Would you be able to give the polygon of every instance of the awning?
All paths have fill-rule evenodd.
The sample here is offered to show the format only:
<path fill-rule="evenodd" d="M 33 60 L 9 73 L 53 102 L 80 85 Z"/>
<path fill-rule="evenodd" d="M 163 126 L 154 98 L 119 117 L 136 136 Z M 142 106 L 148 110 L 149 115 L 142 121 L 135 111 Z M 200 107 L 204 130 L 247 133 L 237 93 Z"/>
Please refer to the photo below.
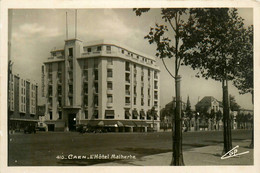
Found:
<path fill-rule="evenodd" d="M 136 125 L 131 121 L 119 121 L 126 127 L 135 127 Z"/>
<path fill-rule="evenodd" d="M 114 117 L 114 114 L 115 116 L 114 110 L 105 110 L 105 116 L 108 117 Z"/>
<path fill-rule="evenodd" d="M 107 127 L 117 127 L 118 125 L 118 121 L 114 120 L 104 120 L 104 126 Z"/>
<path fill-rule="evenodd" d="M 133 117 L 137 118 L 138 117 L 138 113 L 137 110 L 133 110 L 132 113 Z"/>
<path fill-rule="evenodd" d="M 144 121 L 133 121 L 136 125 L 138 127 L 148 127 L 150 125 L 148 124 Z"/>
<path fill-rule="evenodd" d="M 99 120 L 92 120 L 88 121 L 87 125 L 91 126 L 95 127 L 93 126 L 98 126 L 102 125 L 102 122 Z"/>

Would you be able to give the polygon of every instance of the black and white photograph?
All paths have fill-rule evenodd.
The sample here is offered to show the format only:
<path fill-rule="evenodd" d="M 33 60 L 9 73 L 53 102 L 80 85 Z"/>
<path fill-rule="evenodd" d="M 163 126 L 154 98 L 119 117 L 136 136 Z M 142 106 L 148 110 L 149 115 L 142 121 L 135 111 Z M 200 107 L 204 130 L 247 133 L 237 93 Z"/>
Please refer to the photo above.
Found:
<path fill-rule="evenodd" d="M 89 166 L 105 169 L 112 166 L 116 169 L 120 167 L 153 166 L 167 168 L 174 172 L 175 167 L 204 166 L 227 166 L 253 168 L 257 165 L 254 149 L 257 145 L 255 132 L 258 127 L 255 114 L 254 76 L 256 66 L 254 57 L 255 49 L 255 35 L 254 6 L 236 6 L 235 2 L 232 6 L 195 7 L 190 6 L 140 5 L 125 7 L 114 6 L 104 7 L 89 6 L 44 8 L 22 8 L 6 7 L 6 21 L 8 33 L 5 37 L 6 50 L 4 60 L 1 66 L 1 76 L 5 75 L 6 87 L 1 87 L 1 92 L 5 91 L 5 97 L 1 96 L 1 106 L 5 107 L 5 112 L 1 110 L 1 126 L 1 140 L 5 137 L 6 155 L 0 155 L 6 162 L 5 169 L 14 168 L 40 167 L 55 168 L 73 167 L 88 170 Z"/>

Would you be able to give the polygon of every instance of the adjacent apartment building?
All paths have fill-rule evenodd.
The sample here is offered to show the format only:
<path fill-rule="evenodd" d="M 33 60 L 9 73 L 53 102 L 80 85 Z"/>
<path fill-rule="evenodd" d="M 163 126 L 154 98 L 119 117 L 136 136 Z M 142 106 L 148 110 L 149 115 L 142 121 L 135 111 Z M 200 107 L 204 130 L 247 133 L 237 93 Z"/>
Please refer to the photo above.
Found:
<path fill-rule="evenodd" d="M 38 116 L 36 112 L 37 107 L 38 91 L 38 87 L 37 83 L 31 82 L 30 80 L 21 78 L 18 74 L 10 74 L 9 81 L 9 96 L 8 100 L 10 113 L 9 111 L 10 129 L 11 130 L 18 130 L 18 131 L 23 129 L 30 124 L 35 125 L 38 121 Z"/>
<path fill-rule="evenodd" d="M 85 43 L 77 39 L 65 40 L 64 49 L 54 50 L 50 51 L 51 55 L 44 63 L 43 70 L 44 93 L 46 100 L 45 122 L 48 126 L 48 131 L 71 131 L 75 130 L 76 126 L 82 124 L 107 128 L 113 131 L 138 131 L 159 130 L 159 114 L 158 112 L 160 103 L 159 98 L 160 93 L 159 70 L 154 57 L 145 56 L 122 45 L 114 42 L 102 40 L 90 43 Z"/>

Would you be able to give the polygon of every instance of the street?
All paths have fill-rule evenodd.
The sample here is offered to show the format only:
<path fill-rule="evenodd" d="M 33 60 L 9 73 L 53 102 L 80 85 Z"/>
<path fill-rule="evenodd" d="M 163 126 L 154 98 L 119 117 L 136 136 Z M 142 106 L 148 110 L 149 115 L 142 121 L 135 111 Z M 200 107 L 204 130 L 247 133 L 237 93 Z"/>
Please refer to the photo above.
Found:
<path fill-rule="evenodd" d="M 120 154 L 126 156 L 130 155 L 139 158 L 145 156 L 162 153 L 171 152 L 172 150 L 172 143 L 171 132 L 143 133 L 104 133 L 94 134 L 90 133 L 82 134 L 75 132 L 70 132 L 66 133 L 62 132 L 39 132 L 35 134 L 25 134 L 19 133 L 10 135 L 9 162 L 9 166 L 84 166 L 115 161 L 111 159 L 68 159 L 68 156 L 87 156 L 95 154 L 106 155 Z M 219 144 L 222 143 L 223 137 L 223 131 L 202 131 L 198 132 L 189 132 L 183 133 L 183 150 L 186 151 L 193 148 Z M 232 140 L 234 141 L 251 140 L 251 130 L 232 130 Z M 62 159 L 63 157 L 67 159 Z"/>

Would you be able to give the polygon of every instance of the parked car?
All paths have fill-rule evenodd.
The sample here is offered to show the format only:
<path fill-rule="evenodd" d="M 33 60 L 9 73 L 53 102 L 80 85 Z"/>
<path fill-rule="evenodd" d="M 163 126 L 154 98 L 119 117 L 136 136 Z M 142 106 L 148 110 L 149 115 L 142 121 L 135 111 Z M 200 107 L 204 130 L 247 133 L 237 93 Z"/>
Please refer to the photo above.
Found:
<path fill-rule="evenodd" d="M 30 124 L 31 125 L 26 126 L 24 130 L 25 135 L 27 133 L 31 134 L 32 133 L 36 133 L 36 129 L 35 126 Z"/>

